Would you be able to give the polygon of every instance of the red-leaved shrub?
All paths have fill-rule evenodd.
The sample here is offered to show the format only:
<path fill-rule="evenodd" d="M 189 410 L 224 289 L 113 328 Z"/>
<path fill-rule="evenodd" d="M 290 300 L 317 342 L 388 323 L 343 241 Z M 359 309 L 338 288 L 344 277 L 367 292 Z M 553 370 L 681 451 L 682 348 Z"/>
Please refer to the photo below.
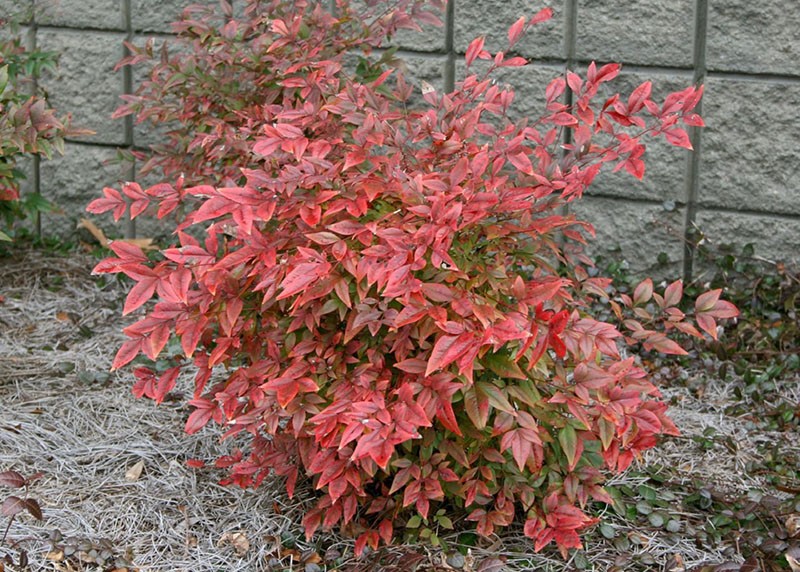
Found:
<path fill-rule="evenodd" d="M 609 280 L 590 276 L 579 247 L 592 227 L 560 212 L 559 207 L 579 198 L 604 165 L 643 177 L 644 137 L 663 135 L 677 147 L 691 147 L 682 125 L 703 125 L 694 111 L 702 92 L 692 86 L 655 103 L 648 81 L 627 96 L 599 96 L 618 73 L 619 65 L 589 66 L 584 78 L 571 71 L 547 85 L 543 116 L 514 122 L 507 115 L 515 93 L 491 80 L 493 71 L 528 63 L 507 53 L 530 26 L 551 16 L 547 9 L 511 25 L 506 52 L 489 53 L 481 37 L 468 45 L 466 64 L 489 59 L 489 72 L 469 75 L 449 94 L 424 86 L 422 110 L 405 105 L 414 91 L 398 71 L 364 57 L 355 73 L 347 70 L 345 51 L 368 50 L 424 12 L 423 2 L 367 2 L 371 15 L 358 15 L 342 0 L 333 15 L 316 2 L 250 2 L 245 19 L 214 24 L 210 15 L 189 14 L 177 28 L 190 51 L 156 62 L 150 81 L 122 112 L 181 123 L 167 139 L 179 153 L 157 152 L 153 159 L 168 179 L 145 190 L 133 182 L 90 203 L 89 211 L 135 216 L 154 211 L 160 219 L 179 212 L 175 244 L 150 259 L 131 243 L 111 243 L 115 256 L 100 263 L 95 272 L 122 272 L 134 281 L 123 313 L 144 309 L 112 363 L 118 369 L 141 355 L 172 364 L 166 370 L 136 366 L 134 394 L 162 401 L 183 368 L 196 369 L 196 386 L 185 430 L 195 433 L 211 421 L 226 428 L 226 437 L 249 432 L 244 451 L 216 461 L 231 472 L 225 482 L 254 487 L 272 474 L 284 477 L 291 496 L 299 479 L 309 479 L 319 496 L 304 520 L 307 534 L 337 526 L 357 538 L 357 550 L 391 541 L 397 527 L 445 508 L 447 514 L 464 514 L 483 536 L 519 520 L 538 551 L 553 540 L 562 551 L 580 546 L 578 532 L 597 521 L 584 511 L 590 499 L 608 502 L 601 470 L 622 471 L 661 434 L 677 432 L 645 371 L 619 349 L 634 342 L 665 353 L 684 353 L 668 332 L 703 335 L 678 308 L 683 287 L 676 281 L 660 296 L 648 279 L 620 302 L 633 308 L 628 319 L 613 300 L 627 334 L 590 316 L 592 301 L 608 296 Z M 701 329 L 716 337 L 716 319 L 736 316 L 736 309 L 712 291 L 699 297 L 692 315 Z M 164 353 L 170 338 L 179 339 L 181 351 Z M 149 58 L 145 48 L 129 61 Z M 563 104 L 568 89 L 575 104 Z M 561 145 L 567 129 L 573 143 Z"/>
<path fill-rule="evenodd" d="M 0 15 L 0 31 L 4 35 L 0 42 L 0 241 L 10 241 L 14 235 L 13 225 L 15 221 L 48 209 L 52 206 L 37 193 L 29 193 L 20 197 L 20 183 L 26 177 L 18 167 L 18 161 L 36 155 L 50 159 L 54 151 L 64 153 L 64 137 L 91 134 L 85 130 L 70 127 L 70 116 L 58 117 L 41 90 L 32 89 L 34 82 L 41 74 L 44 69 L 55 68 L 57 54 L 35 50 L 26 50 L 20 37 L 17 24 L 6 20 L 6 15 Z"/>

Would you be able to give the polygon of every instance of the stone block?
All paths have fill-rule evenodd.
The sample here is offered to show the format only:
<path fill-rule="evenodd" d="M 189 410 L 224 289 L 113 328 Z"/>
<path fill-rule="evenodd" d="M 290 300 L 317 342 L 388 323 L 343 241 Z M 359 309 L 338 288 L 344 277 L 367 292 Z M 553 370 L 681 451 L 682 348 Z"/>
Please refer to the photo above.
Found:
<path fill-rule="evenodd" d="M 644 179 L 640 181 L 623 170 L 613 173 L 610 165 L 595 179 L 589 193 L 622 198 L 669 201 L 678 203 L 686 201 L 686 184 L 687 162 L 691 152 L 671 145 L 662 137 L 654 138 L 647 136 L 642 139 L 647 148 L 644 158 L 646 169 Z M 655 73 L 627 73 L 623 71 L 617 79 L 607 85 L 607 96 L 619 92 L 624 99 L 638 86 L 649 79 L 653 83 L 652 98 L 658 102 L 662 102 L 668 93 L 683 90 L 693 82 L 690 72 L 685 76 Z"/>
<path fill-rule="evenodd" d="M 748 0 L 726 0 L 719 2 L 709 2 L 709 13 L 706 57 L 707 67 L 711 70 L 749 72 L 764 74 L 784 74 L 798 76 L 797 62 L 800 58 L 800 44 L 797 33 L 800 28 L 800 7 L 795 1 L 777 0 L 767 0 L 759 2 Z"/>
<path fill-rule="evenodd" d="M 699 229 L 712 244 L 730 244 L 740 251 L 743 246 L 749 243 L 753 243 L 755 255 L 771 260 L 789 262 L 800 265 L 800 219 L 793 218 L 707 210 L 702 210 L 697 213 L 696 224 Z M 695 267 L 695 274 L 702 269 Z"/>
<path fill-rule="evenodd" d="M 134 32 L 157 32 L 172 33 L 171 23 L 179 20 L 184 8 L 191 4 L 210 5 L 218 8 L 218 0 L 198 0 L 190 2 L 186 0 L 131 0 L 131 24 Z"/>
<path fill-rule="evenodd" d="M 51 0 L 36 0 L 36 15 L 37 23 L 46 26 L 53 26 L 73 28 L 85 28 L 124 31 L 126 26 L 123 0 L 59 0 L 55 3 Z"/>
<path fill-rule="evenodd" d="M 18 23 L 28 22 L 33 12 L 33 0 L 0 0 L 0 18 L 13 22 Z"/>
<path fill-rule="evenodd" d="M 455 3 L 454 43 L 456 51 L 463 54 L 472 40 L 479 36 L 486 36 L 486 48 L 493 53 L 506 49 L 508 39 L 507 30 L 520 16 L 531 17 L 545 4 L 541 3 L 533 3 L 528 0 L 482 0 L 480 1 L 459 1 Z M 533 27 L 519 42 L 513 50 L 520 55 L 531 58 L 558 59 L 566 57 L 564 42 L 565 16 L 564 6 L 568 0 L 550 3 L 555 13 L 551 20 Z"/>
<path fill-rule="evenodd" d="M 679 208 L 669 211 L 662 206 L 635 201 L 625 201 L 607 198 L 585 196 L 570 204 L 570 210 L 577 218 L 591 223 L 596 231 L 596 237 L 588 240 L 587 251 L 591 257 L 601 256 L 608 261 L 626 261 L 631 272 L 636 275 L 658 278 L 673 279 L 680 277 L 682 271 L 684 210 Z M 659 261 L 666 256 L 666 264 Z"/>
<path fill-rule="evenodd" d="M 800 149 L 796 146 L 800 138 L 800 85 L 789 83 L 744 81 L 708 78 L 703 106 L 703 113 L 707 126 L 703 133 L 699 201 L 702 206 L 792 214 L 800 214 Z"/>
<path fill-rule="evenodd" d="M 43 50 L 56 51 L 59 55 L 59 64 L 55 73 L 48 72 L 40 81 L 40 86 L 45 89 L 54 108 L 61 113 L 72 113 L 74 126 L 93 130 L 96 134 L 82 138 L 83 141 L 117 144 L 123 144 L 125 140 L 124 121 L 111 119 L 111 115 L 121 102 L 120 96 L 124 91 L 122 71 L 114 72 L 114 67 L 123 55 L 124 34 L 118 33 L 39 29 L 37 36 L 37 44 Z"/>
<path fill-rule="evenodd" d="M 610 2 L 606 0 L 578 0 L 576 54 L 578 59 L 602 62 L 617 61 L 625 63 L 655 66 L 691 67 L 693 58 L 694 14 L 694 0 L 631 0 Z"/>
<path fill-rule="evenodd" d="M 431 52 L 444 53 L 446 49 L 446 29 L 444 23 L 444 14 L 438 14 L 443 23 L 440 27 L 428 24 L 421 26 L 421 30 L 400 29 L 391 40 L 387 42 L 387 46 L 395 46 L 400 49 L 418 52 Z"/>
<path fill-rule="evenodd" d="M 86 205 L 95 198 L 102 196 L 102 189 L 107 186 L 118 187 L 119 183 L 126 175 L 119 164 L 114 162 L 117 153 L 114 148 L 67 143 L 64 156 L 55 156 L 51 161 L 42 161 L 40 168 L 40 189 L 43 196 L 57 206 L 62 212 L 42 215 L 43 235 L 67 237 L 73 233 L 79 219 L 89 216 L 85 211 Z M 109 225 L 110 217 L 92 215 L 92 218 Z M 121 220 L 118 226 L 123 230 L 125 221 Z M 116 235 L 120 235 L 123 231 L 119 230 Z"/>

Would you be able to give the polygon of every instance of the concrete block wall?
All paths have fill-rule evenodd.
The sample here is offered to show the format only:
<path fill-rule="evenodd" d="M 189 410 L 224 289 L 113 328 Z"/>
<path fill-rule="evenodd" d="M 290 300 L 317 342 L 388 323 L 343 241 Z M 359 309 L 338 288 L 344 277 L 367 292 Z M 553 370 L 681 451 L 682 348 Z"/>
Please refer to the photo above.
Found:
<path fill-rule="evenodd" d="M 545 84 L 568 68 L 582 71 L 590 61 L 623 63 L 620 89 L 652 79 L 656 92 L 665 93 L 699 81 L 707 85 L 701 112 L 709 126 L 692 132 L 695 154 L 656 142 L 648 150 L 648 171 L 643 183 L 621 174 L 602 174 L 592 191 L 572 209 L 597 227 L 596 254 L 625 258 L 634 270 L 678 277 L 690 273 L 695 262 L 686 240 L 699 228 L 711 242 L 743 244 L 753 241 L 762 257 L 797 261 L 800 248 L 800 36 L 800 7 L 797 0 L 764 0 L 756 4 L 747 0 L 450 0 L 443 28 L 429 28 L 420 33 L 403 32 L 393 40 L 408 63 L 410 75 L 447 88 L 464 75 L 463 54 L 471 39 L 485 34 L 490 49 L 502 49 L 508 26 L 522 15 L 530 15 L 548 3 L 556 15 L 519 43 L 518 53 L 533 60 L 530 66 L 509 71 L 502 78 L 517 88 L 516 114 L 539 115 Z M 68 142 L 66 156 L 47 162 L 34 162 L 28 167 L 39 171 L 31 179 L 43 194 L 64 208 L 65 214 L 45 217 L 43 233 L 70 233 L 85 204 L 100 193 L 102 187 L 137 178 L 136 166 L 122 169 L 113 162 L 119 148 L 144 147 L 153 136 L 127 120 L 110 120 L 121 94 L 134 91 L 137 74 L 129 69 L 113 71 L 126 39 L 139 43 L 151 36 L 169 39 L 170 23 L 191 0 L 0 0 L 0 14 L 31 3 L 41 8 L 29 26 L 29 37 L 40 48 L 61 52 L 59 72 L 41 81 L 59 110 L 72 112 L 76 123 L 94 129 L 95 136 Z M 235 9 L 241 9 L 246 0 L 233 0 Z M 131 226 L 117 232 L 135 232 Z"/>

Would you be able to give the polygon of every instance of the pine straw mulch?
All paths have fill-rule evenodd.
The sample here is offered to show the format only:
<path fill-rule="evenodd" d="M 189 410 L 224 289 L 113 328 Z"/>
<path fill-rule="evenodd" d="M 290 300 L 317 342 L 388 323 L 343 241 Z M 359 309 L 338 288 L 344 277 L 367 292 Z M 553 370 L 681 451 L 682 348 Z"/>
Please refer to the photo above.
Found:
<path fill-rule="evenodd" d="M 126 320 L 119 316 L 125 287 L 112 278 L 103 285 L 89 273 L 96 260 L 76 255 L 65 257 L 29 250 L 0 260 L 0 423 L 0 470 L 12 469 L 25 474 L 43 472 L 29 493 L 41 503 L 44 521 L 21 515 L 11 526 L 8 543 L 16 543 L 14 550 L 0 545 L 0 556 L 25 550 L 32 570 L 252 571 L 269 570 L 460 570 L 484 572 L 506 570 L 667 570 L 681 572 L 712 564 L 743 561 L 734 543 L 700 543 L 688 528 L 709 518 L 677 502 L 663 509 L 684 524 L 676 533 L 606 510 L 604 534 L 592 532 L 585 537 L 585 549 L 565 563 L 553 549 L 536 555 L 519 530 L 470 548 L 465 558 L 454 553 L 461 537 L 448 537 L 450 552 L 419 546 L 401 546 L 383 550 L 359 562 L 352 557 L 353 541 L 329 535 L 306 542 L 302 534 L 303 493 L 289 501 L 278 483 L 267 483 L 255 492 L 219 486 L 217 471 L 190 469 L 184 462 L 191 458 L 211 459 L 228 451 L 229 443 L 220 443 L 211 429 L 189 437 L 181 429 L 188 413 L 180 393 L 160 406 L 132 398 L 130 372 L 107 372 Z M 658 490 L 687 491 L 697 483 L 708 483 L 714 495 L 742 495 L 754 490 L 776 495 L 762 476 L 746 474 L 745 468 L 767 442 L 789 442 L 790 454 L 798 454 L 798 434 L 755 432 L 740 419 L 724 414 L 730 395 L 725 383 L 707 379 L 704 399 L 680 383 L 664 392 L 675 403 L 671 413 L 684 435 L 666 442 L 646 459 L 655 466 L 669 467 L 670 482 L 654 485 Z M 709 426 L 734 441 L 737 447 L 698 447 L 697 440 Z M 613 484 L 635 491 L 653 481 L 641 470 L 612 478 Z M 799 400 L 796 380 L 787 388 Z M 190 395 L 191 388 L 186 382 L 178 388 Z"/>

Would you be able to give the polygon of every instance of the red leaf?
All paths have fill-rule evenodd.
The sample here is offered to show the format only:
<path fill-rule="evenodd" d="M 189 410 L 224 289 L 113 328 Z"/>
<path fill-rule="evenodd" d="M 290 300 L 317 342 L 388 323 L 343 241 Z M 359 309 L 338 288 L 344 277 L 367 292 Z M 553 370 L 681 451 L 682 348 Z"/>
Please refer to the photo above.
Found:
<path fill-rule="evenodd" d="M 717 340 L 717 327 L 715 319 L 708 314 L 702 313 L 696 315 L 696 319 L 698 326 L 704 331 L 710 335 L 713 339 Z"/>
<path fill-rule="evenodd" d="M 566 80 L 562 77 L 558 77 L 551 81 L 548 85 L 545 91 L 546 99 L 548 104 L 553 102 L 564 93 L 566 86 Z"/>
<path fill-rule="evenodd" d="M 607 64 L 601 67 L 596 76 L 595 81 L 598 83 L 606 82 L 614 79 L 619 73 L 620 69 L 620 65 L 616 63 L 610 63 L 612 64 Z"/>
<path fill-rule="evenodd" d="M 564 112 L 560 112 L 551 116 L 549 120 L 553 123 L 560 126 L 575 126 L 578 124 L 578 120 L 572 115 L 568 113 Z"/>
<path fill-rule="evenodd" d="M 519 153 L 508 156 L 509 161 L 516 167 L 518 171 L 522 172 L 523 174 L 532 175 L 534 172 L 533 166 L 529 158 L 525 152 L 519 152 Z"/>
<path fill-rule="evenodd" d="M 664 132 L 667 141 L 674 146 L 685 148 L 691 150 L 693 149 L 689 136 L 684 129 L 677 127 Z"/>
<path fill-rule="evenodd" d="M 456 360 L 472 346 L 476 342 L 473 333 L 467 332 L 459 335 L 444 335 L 439 337 L 434 346 L 430 355 L 425 373 L 426 376 L 430 376 L 433 372 L 448 365 Z"/>
<path fill-rule="evenodd" d="M 463 390 L 464 407 L 468 416 L 476 428 L 480 430 L 484 428 L 488 422 L 489 404 L 488 396 L 474 386 Z"/>
<path fill-rule="evenodd" d="M 434 283 L 423 283 L 421 286 L 421 290 L 426 297 L 433 302 L 441 303 L 453 301 L 454 296 L 452 290 L 444 284 Z"/>
<path fill-rule="evenodd" d="M 524 31 L 526 21 L 525 17 L 521 17 L 508 29 L 508 34 L 509 46 L 513 46 L 519 39 L 522 35 Z"/>
<path fill-rule="evenodd" d="M 97 215 L 113 209 L 113 217 L 116 222 L 123 216 L 127 207 L 127 203 L 118 191 L 112 188 L 107 187 L 103 189 L 105 197 L 96 199 L 92 201 L 87 205 L 86 210 Z"/>
<path fill-rule="evenodd" d="M 117 370 L 130 362 L 138 355 L 141 350 L 142 340 L 140 339 L 134 339 L 124 342 L 118 351 L 112 363 L 112 370 Z"/>
<path fill-rule="evenodd" d="M 720 319 L 733 318 L 738 316 L 739 312 L 735 305 L 727 301 L 718 300 L 711 309 L 703 313 L 714 317 Z"/>
<path fill-rule="evenodd" d="M 665 288 L 664 297 L 665 307 L 673 307 L 678 305 L 682 297 L 683 291 L 683 285 L 681 280 L 677 280 Z"/>
<path fill-rule="evenodd" d="M 564 279 L 548 279 L 528 287 L 524 300 L 528 304 L 535 306 L 550 300 L 564 287 L 565 283 Z"/>
<path fill-rule="evenodd" d="M 549 7 L 546 7 L 537 12 L 531 19 L 530 24 L 533 25 L 547 21 L 552 18 L 553 14 L 553 9 Z"/>
<path fill-rule="evenodd" d="M 666 337 L 664 334 L 658 333 L 654 333 L 645 338 L 645 344 L 650 346 L 658 351 L 666 354 L 679 355 L 687 355 L 688 352 L 675 342 Z"/>
<path fill-rule="evenodd" d="M 465 59 L 466 61 L 466 65 L 469 67 L 483 50 L 485 39 L 482 37 L 478 37 L 473 40 L 469 45 L 466 51 Z"/>
<path fill-rule="evenodd" d="M 634 305 L 641 305 L 649 302 L 653 294 L 653 284 L 652 280 L 648 278 L 641 282 L 635 289 L 633 299 Z"/>
<path fill-rule="evenodd" d="M 393 525 L 390 519 L 385 519 L 380 522 L 379 528 L 379 534 L 386 544 L 389 544 L 391 541 L 393 533 Z"/>
<path fill-rule="evenodd" d="M 12 470 L 0 472 L 0 485 L 15 488 L 22 488 L 26 483 L 24 476 L 17 472 Z"/>
<path fill-rule="evenodd" d="M 144 277 L 132 287 L 126 298 L 123 310 L 123 315 L 127 315 L 143 305 L 152 297 L 155 291 L 158 280 L 156 277 Z"/>
<path fill-rule="evenodd" d="M 8 496 L 5 500 L 0 508 L 0 512 L 4 516 L 11 517 L 27 509 L 26 506 L 25 501 L 15 496 Z"/>
<path fill-rule="evenodd" d="M 126 263 L 147 263 L 147 257 L 144 253 L 141 248 L 129 242 L 123 241 L 111 241 L 109 244 L 109 248 Z"/>
<path fill-rule="evenodd" d="M 39 521 L 43 520 L 43 514 L 40 506 L 37 500 L 32 498 L 25 499 L 25 507 L 29 514 Z"/>
<path fill-rule="evenodd" d="M 683 117 L 683 121 L 686 125 L 700 127 L 704 127 L 705 124 L 702 118 L 698 115 L 694 113 L 689 113 Z"/>
<path fill-rule="evenodd" d="M 529 61 L 524 58 L 519 56 L 515 56 L 504 61 L 501 67 L 520 67 L 528 65 Z"/>
<path fill-rule="evenodd" d="M 425 372 L 427 366 L 427 362 L 421 359 L 415 358 L 408 358 L 410 359 L 403 360 L 394 364 L 394 367 L 408 373 L 417 374 L 421 374 Z"/>
<path fill-rule="evenodd" d="M 157 384 L 154 398 L 157 404 L 162 403 L 167 394 L 174 389 L 180 371 L 180 367 L 174 367 L 169 369 L 161 375 Z"/>
<path fill-rule="evenodd" d="M 303 523 L 306 539 L 310 540 L 316 530 L 321 526 L 323 511 L 318 508 L 307 513 L 306 514 L 303 519 Z"/>
<path fill-rule="evenodd" d="M 197 408 L 190 414 L 185 426 L 185 431 L 187 434 L 191 434 L 195 433 L 204 427 L 213 417 L 213 408 Z"/>
<path fill-rule="evenodd" d="M 650 96 L 652 88 L 652 84 L 650 81 L 646 81 L 637 87 L 631 94 L 628 100 L 627 113 L 630 115 L 634 114 L 641 110 Z"/>
<path fill-rule="evenodd" d="M 644 176 L 645 170 L 645 165 L 643 161 L 633 158 L 629 158 L 624 164 L 625 170 L 636 178 L 642 180 Z"/>
<path fill-rule="evenodd" d="M 721 289 L 714 289 L 702 294 L 696 299 L 695 306 L 696 312 L 701 313 L 711 310 L 718 301 L 722 291 Z"/>
<path fill-rule="evenodd" d="M 301 263 L 296 266 L 284 279 L 279 286 L 284 290 L 275 298 L 279 300 L 287 298 L 303 290 L 310 284 L 319 278 L 320 275 L 325 273 L 330 267 L 329 263 L 320 264 L 316 263 Z"/>

